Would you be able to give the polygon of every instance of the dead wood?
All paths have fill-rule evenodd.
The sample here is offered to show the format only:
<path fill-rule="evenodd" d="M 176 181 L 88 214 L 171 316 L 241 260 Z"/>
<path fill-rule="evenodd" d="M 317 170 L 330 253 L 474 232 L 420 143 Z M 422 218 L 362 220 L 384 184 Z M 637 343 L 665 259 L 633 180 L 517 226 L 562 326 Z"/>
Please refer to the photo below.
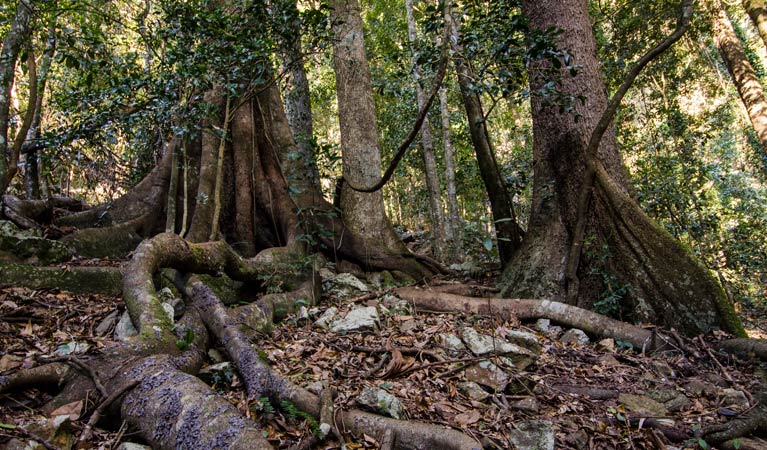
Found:
<path fill-rule="evenodd" d="M 494 316 L 507 319 L 514 318 L 529 320 L 545 318 L 564 325 L 581 329 L 592 334 L 629 342 L 639 351 L 658 349 L 663 342 L 657 342 L 654 332 L 574 306 L 546 300 L 489 298 L 468 297 L 429 290 L 405 287 L 396 289 L 396 294 L 414 305 L 416 309 L 440 312 L 456 311 L 471 314 Z"/>

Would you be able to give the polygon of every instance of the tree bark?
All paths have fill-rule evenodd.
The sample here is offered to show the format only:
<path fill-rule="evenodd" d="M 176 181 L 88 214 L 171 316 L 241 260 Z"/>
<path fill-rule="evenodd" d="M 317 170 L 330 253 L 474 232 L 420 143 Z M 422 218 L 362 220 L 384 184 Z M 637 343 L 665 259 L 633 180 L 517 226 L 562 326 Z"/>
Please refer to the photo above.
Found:
<path fill-rule="evenodd" d="M 767 11 L 764 0 L 742 0 L 742 4 L 756 27 L 763 42 L 767 47 Z"/>
<path fill-rule="evenodd" d="M 445 177 L 447 190 L 448 219 L 446 222 L 447 226 L 447 237 L 451 244 L 451 259 L 456 259 L 460 253 L 461 249 L 461 238 L 462 230 L 457 199 L 455 177 L 454 152 L 450 129 L 449 105 L 448 105 L 446 88 L 440 88 L 440 109 L 442 125 L 444 151 L 445 153 Z"/>
<path fill-rule="evenodd" d="M 25 144 L 22 148 L 22 153 L 27 144 L 32 143 L 42 135 L 42 111 L 49 73 L 55 52 L 56 46 L 55 25 L 50 25 L 45 49 L 43 53 L 38 74 L 38 93 L 34 108 L 34 113 L 30 129 L 26 137 Z M 39 199 L 41 194 L 40 189 L 40 171 L 38 159 L 38 150 L 34 149 L 25 153 L 25 182 L 28 199 Z"/>
<path fill-rule="evenodd" d="M 15 15 L 10 28 L 5 35 L 0 53 L 0 196 L 4 195 L 10 181 L 7 176 L 11 169 L 16 170 L 8 166 L 10 158 L 9 152 L 11 148 L 8 134 L 12 87 L 14 83 L 16 64 L 20 51 L 30 32 L 30 22 L 34 0 L 20 0 L 17 6 Z"/>
<path fill-rule="evenodd" d="M 747 58 L 741 43 L 736 34 L 725 9 L 719 0 L 714 0 L 710 5 L 710 12 L 713 22 L 713 28 L 716 45 L 742 101 L 760 143 L 763 155 L 767 156 L 767 100 L 762 86 L 757 75 Z"/>
<path fill-rule="evenodd" d="M 377 182 L 381 175 L 381 158 L 377 140 L 377 130 L 370 75 L 364 47 L 364 36 L 358 0 L 334 0 L 332 14 L 334 36 L 334 64 L 338 101 L 344 178 L 356 186 L 370 186 Z M 344 223 L 353 232 L 361 236 L 365 247 L 378 247 L 382 245 L 397 253 L 405 253 L 406 249 L 394 232 L 384 210 L 383 196 L 380 190 L 372 193 L 363 193 L 355 191 L 345 184 L 341 194 L 341 205 Z"/>
<path fill-rule="evenodd" d="M 223 89 L 219 87 L 215 87 L 204 94 L 204 101 L 212 105 L 213 117 L 208 118 L 202 126 L 202 147 L 197 192 L 194 212 L 186 238 L 193 242 L 206 242 L 213 228 L 214 196 L 218 163 L 218 149 L 221 137 L 218 133 L 223 133 L 222 122 L 223 116 L 222 112 L 224 104 Z"/>
<path fill-rule="evenodd" d="M 721 288 L 711 274 L 690 256 L 682 246 L 647 216 L 632 198 L 629 179 L 620 157 L 612 128 L 608 127 L 595 154 L 596 180 L 586 213 L 586 243 L 578 270 L 579 289 L 571 299 L 567 297 L 566 269 L 569 250 L 578 220 L 578 204 L 588 165 L 588 144 L 592 133 L 607 106 L 607 99 L 596 56 L 596 50 L 586 0 L 549 1 L 523 2 L 523 9 L 532 27 L 542 30 L 553 28 L 562 29 L 560 45 L 579 57 L 576 62 L 580 69 L 575 77 L 562 70 L 559 88 L 564 95 L 587 98 L 585 105 L 575 105 L 577 114 L 561 113 L 557 107 L 545 106 L 540 98 L 532 97 L 535 171 L 530 225 L 521 249 L 511 261 L 502 278 L 502 295 L 506 297 L 533 297 L 565 302 L 589 309 L 598 301 L 610 297 L 625 319 L 632 321 L 661 324 L 694 334 L 718 328 L 742 334 L 742 328 Z M 533 90 L 547 81 L 533 65 L 530 73 Z"/>
<path fill-rule="evenodd" d="M 519 248 L 521 240 L 521 235 L 510 197 L 504 181 L 499 170 L 486 124 L 486 120 L 479 95 L 471 89 L 477 79 L 460 43 L 460 36 L 459 25 L 446 8 L 446 21 L 451 28 L 451 40 L 454 52 L 454 62 L 469 126 L 470 134 L 480 170 L 480 174 L 486 189 L 491 206 L 501 265 L 505 266 Z"/>
<path fill-rule="evenodd" d="M 435 256 L 439 259 L 445 258 L 447 250 L 445 224 L 441 198 L 441 191 L 434 148 L 434 141 L 432 135 L 430 122 L 427 115 L 422 124 L 421 131 L 421 147 L 424 164 L 424 171 L 429 203 L 432 228 L 432 239 L 435 251 Z M 418 108 L 423 109 L 426 102 L 426 95 L 421 84 L 422 80 L 422 75 L 418 60 L 418 40 L 413 10 L 413 0 L 405 0 L 408 28 L 408 38 L 413 49 L 412 62 Z"/>
<path fill-rule="evenodd" d="M 285 80 L 283 93 L 286 113 L 289 126 L 294 138 L 297 151 L 288 158 L 296 161 L 292 165 L 296 169 L 286 175 L 294 191 L 293 196 L 299 206 L 308 206 L 320 204 L 323 197 L 320 182 L 320 177 L 315 155 L 313 135 L 313 120 L 309 85 L 304 65 L 304 60 L 301 44 L 301 29 L 296 5 L 294 1 L 286 7 L 291 8 L 290 14 L 297 16 L 292 22 L 292 33 L 290 38 L 281 42 L 280 49 L 285 69 Z"/>

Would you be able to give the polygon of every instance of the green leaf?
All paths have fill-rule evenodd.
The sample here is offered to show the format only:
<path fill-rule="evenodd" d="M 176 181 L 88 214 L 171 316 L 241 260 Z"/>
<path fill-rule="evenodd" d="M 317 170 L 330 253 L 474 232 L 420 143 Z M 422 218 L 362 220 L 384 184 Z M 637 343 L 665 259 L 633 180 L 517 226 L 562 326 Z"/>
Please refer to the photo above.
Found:
<path fill-rule="evenodd" d="M 18 427 L 14 426 L 16 425 L 4 423 L 0 423 L 0 429 L 14 430 Z"/>
<path fill-rule="evenodd" d="M 487 238 L 483 240 L 483 245 L 487 251 L 493 250 L 492 249 L 493 247 L 493 243 L 491 238 Z"/>

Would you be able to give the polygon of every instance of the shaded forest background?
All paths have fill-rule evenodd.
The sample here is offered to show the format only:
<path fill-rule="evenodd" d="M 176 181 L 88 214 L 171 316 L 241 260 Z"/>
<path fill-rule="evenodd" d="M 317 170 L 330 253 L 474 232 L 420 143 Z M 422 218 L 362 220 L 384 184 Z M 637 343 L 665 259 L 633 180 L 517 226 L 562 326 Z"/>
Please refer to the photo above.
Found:
<path fill-rule="evenodd" d="M 21 155 L 21 173 L 29 175 L 35 155 L 39 161 L 40 189 L 25 186 L 23 175 L 14 178 L 7 193 L 23 196 L 69 195 L 92 204 L 112 201 L 143 178 L 156 165 L 166 135 L 191 136 L 201 133 L 199 123 L 211 112 L 208 103 L 189 101 L 192 96 L 225 79 L 233 90 L 243 80 L 271 76 L 267 67 L 281 67 L 277 81 L 284 88 L 288 77 L 287 60 L 270 51 L 299 34 L 311 95 L 314 135 L 304 139 L 316 155 L 324 195 L 331 200 L 341 171 L 338 120 L 327 5 L 306 3 L 297 11 L 291 3 L 273 5 L 260 17 L 239 15 L 237 7 L 227 16 L 204 14 L 209 2 L 59 2 L 39 2 L 30 41 L 22 50 L 12 95 L 10 137 L 17 135 L 29 109 L 30 75 L 36 72 L 39 84 L 45 83 L 35 143 L 41 150 Z M 615 120 L 618 142 L 642 207 L 718 275 L 732 299 L 748 305 L 761 305 L 765 300 L 767 249 L 767 205 L 766 199 L 767 154 L 751 124 L 714 40 L 712 12 L 700 7 L 683 39 L 640 76 L 624 101 Z M 468 2 L 461 37 L 470 44 L 465 50 L 479 77 L 472 89 L 481 94 L 500 169 L 524 230 L 530 207 L 532 179 L 532 126 L 524 71 L 503 64 L 512 54 L 519 25 L 505 19 L 514 2 Z M 375 99 L 381 152 L 386 163 L 405 136 L 418 109 L 413 62 L 428 81 L 437 59 L 439 8 L 421 1 L 414 5 L 418 45 L 409 43 L 405 5 L 391 1 L 371 1 L 362 6 Z M 449 74 L 444 81 L 448 128 L 443 128 L 438 102 L 431 108 L 430 119 L 442 192 L 441 217 L 449 217 L 444 150 L 446 135 L 453 142 L 458 218 L 446 262 L 480 261 L 491 266 L 499 261 L 492 216 L 476 162 L 455 78 Z M 663 37 L 676 13 L 673 5 L 644 2 L 591 1 L 590 11 L 607 88 L 611 93 L 621 81 L 628 65 Z M 410 151 L 384 190 L 386 211 L 401 232 L 434 232 L 420 151 Z M 749 62 L 762 83 L 765 79 L 765 47 L 742 4 L 726 5 L 727 15 Z M 610 285 L 610 273 L 603 273 L 608 288 L 600 304 L 604 313 L 615 309 L 625 286 Z M 0 9 L 0 31 L 7 32 L 16 9 L 11 4 Z M 560 99 L 552 86 L 549 100 L 567 109 L 580 99 Z M 609 260 L 610 248 L 590 248 L 592 253 Z"/>

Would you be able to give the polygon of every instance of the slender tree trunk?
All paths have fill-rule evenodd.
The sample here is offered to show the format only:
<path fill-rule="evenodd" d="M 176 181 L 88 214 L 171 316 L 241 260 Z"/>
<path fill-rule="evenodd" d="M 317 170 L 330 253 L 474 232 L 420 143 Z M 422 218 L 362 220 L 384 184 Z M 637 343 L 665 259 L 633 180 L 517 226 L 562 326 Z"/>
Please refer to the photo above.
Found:
<path fill-rule="evenodd" d="M 691 335 L 720 328 L 736 333 L 744 332 L 720 286 L 709 272 L 689 255 L 682 245 L 649 218 L 631 196 L 629 179 L 620 157 L 612 128 L 608 126 L 594 155 L 588 154 L 590 137 L 607 106 L 606 90 L 601 75 L 586 0 L 528 0 L 523 3 L 523 10 L 533 28 L 538 30 L 561 29 L 560 46 L 577 56 L 576 63 L 580 68 L 575 77 L 562 69 L 560 91 L 573 98 L 586 97 L 586 105 L 575 104 L 578 115 L 559 112 L 559 108 L 545 105 L 534 95 L 532 102 L 535 171 L 532 209 L 529 228 L 522 246 L 502 276 L 502 296 L 529 296 L 573 303 L 591 309 L 597 301 L 607 302 L 631 321 L 653 323 L 675 328 Z M 590 157 L 596 176 L 586 214 L 586 244 L 579 257 L 577 295 L 568 298 L 566 274 L 568 255 L 578 221 L 579 200 L 585 181 Z M 549 81 L 533 66 L 531 72 L 531 88 L 536 89 Z"/>
<path fill-rule="evenodd" d="M 440 106 L 445 156 L 445 177 L 447 189 L 448 221 L 447 219 L 448 240 L 451 242 L 451 259 L 457 259 L 461 249 L 461 225 L 458 206 L 456 190 L 454 158 L 454 152 L 450 128 L 449 104 L 448 106 L 446 87 L 440 88 Z"/>
<path fill-rule="evenodd" d="M 470 88 L 476 82 L 476 77 L 460 43 L 458 24 L 446 9 L 446 21 L 451 27 L 451 39 L 454 51 L 454 62 L 469 125 L 469 130 L 483 181 L 489 197 L 497 240 L 501 264 L 505 265 L 518 250 L 521 240 L 521 236 L 511 200 L 499 170 L 487 128 L 484 114 L 479 96 Z"/>
<path fill-rule="evenodd" d="M 0 197 L 4 194 L 9 184 L 8 173 L 13 168 L 9 167 L 10 153 L 11 148 L 8 134 L 12 87 L 14 83 L 16 64 L 20 51 L 30 32 L 30 23 L 34 1 L 19 1 L 10 29 L 6 32 L 0 52 Z"/>
<path fill-rule="evenodd" d="M 764 0 L 742 0 L 743 5 L 757 29 L 762 40 L 767 47 L 767 11 Z"/>
<path fill-rule="evenodd" d="M 359 186 L 371 186 L 381 178 L 381 158 L 377 140 L 376 120 L 369 69 L 364 47 L 363 30 L 358 0 L 333 0 L 332 16 L 335 39 L 334 44 L 334 64 L 337 90 L 344 178 Z M 372 246 L 383 245 L 397 252 L 405 251 L 404 246 L 394 232 L 385 213 L 382 192 L 366 193 L 357 192 L 344 184 L 341 196 L 343 219 L 348 228 L 361 236 Z"/>
<path fill-rule="evenodd" d="M 426 183 L 430 209 L 430 216 L 432 227 L 432 237 L 436 258 L 444 258 L 446 254 L 446 223 L 444 219 L 441 197 L 441 191 L 434 149 L 434 144 L 428 115 L 424 120 L 420 131 Z M 426 102 L 426 94 L 421 85 L 422 75 L 418 60 L 418 40 L 413 10 L 413 0 L 405 0 L 408 28 L 408 37 L 413 50 L 412 64 L 418 108 L 422 110 Z"/>
<path fill-rule="evenodd" d="M 56 34 L 55 24 L 49 26 L 45 49 L 43 53 L 38 74 L 38 93 L 34 108 L 34 114 L 30 129 L 27 135 L 25 145 L 21 150 L 26 153 L 25 182 L 28 198 L 40 198 L 40 170 L 38 158 L 39 154 L 39 150 L 35 149 L 28 151 L 25 150 L 26 143 L 32 144 L 42 135 L 42 112 L 49 73 L 55 52 L 56 46 Z"/>
<path fill-rule="evenodd" d="M 304 59 L 301 47 L 301 30 L 299 20 L 292 20 L 293 28 L 291 38 L 281 43 L 280 51 L 285 69 L 284 102 L 288 121 L 298 152 L 288 157 L 295 160 L 293 173 L 288 173 L 287 177 L 295 192 L 293 196 L 301 207 L 318 205 L 322 199 L 322 192 L 313 141 L 313 121 L 309 85 L 304 65 Z M 295 3 L 290 3 L 291 13 L 297 17 L 298 13 Z"/>
<path fill-rule="evenodd" d="M 725 63 L 742 101 L 761 145 L 763 154 L 767 156 L 767 100 L 762 86 L 754 70 L 746 56 L 741 43 L 734 31 L 732 24 L 720 0 L 714 0 L 711 4 L 711 11 L 715 41 L 720 54 Z"/>

